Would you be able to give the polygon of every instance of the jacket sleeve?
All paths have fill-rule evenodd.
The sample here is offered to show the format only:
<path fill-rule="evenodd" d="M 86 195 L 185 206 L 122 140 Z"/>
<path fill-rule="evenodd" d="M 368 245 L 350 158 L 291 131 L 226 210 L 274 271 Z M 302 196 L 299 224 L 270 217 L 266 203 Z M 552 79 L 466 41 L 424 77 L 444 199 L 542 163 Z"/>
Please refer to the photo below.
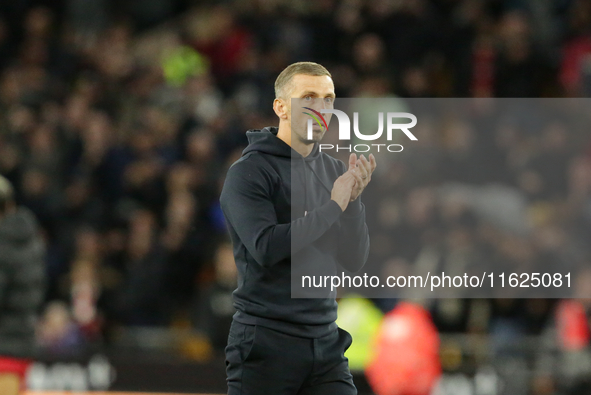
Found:
<path fill-rule="evenodd" d="M 365 207 L 361 201 L 361 196 L 354 201 L 349 203 L 347 208 L 340 218 L 339 246 L 338 261 L 347 271 L 355 272 L 359 271 L 365 264 L 368 258 L 370 245 L 369 234 L 365 219 Z"/>
<path fill-rule="evenodd" d="M 340 224 L 338 256 L 338 262 L 342 267 L 351 272 L 358 272 L 365 264 L 369 255 L 370 242 L 368 229 L 366 223 L 365 207 L 361 201 L 361 195 L 354 201 L 349 203 L 346 209 L 340 217 Z M 341 168 L 341 174 L 347 172 L 347 165 L 343 162 L 339 160 L 339 164 Z"/>
<path fill-rule="evenodd" d="M 321 207 L 308 212 L 306 216 L 294 220 L 289 223 L 278 223 L 273 202 L 272 191 L 273 181 L 270 174 L 251 160 L 247 159 L 236 163 L 229 169 L 220 198 L 222 210 L 228 223 L 236 233 L 249 252 L 259 264 L 265 267 L 271 266 L 289 257 L 322 236 L 337 220 L 343 212 L 340 207 L 335 201 L 330 200 Z"/>

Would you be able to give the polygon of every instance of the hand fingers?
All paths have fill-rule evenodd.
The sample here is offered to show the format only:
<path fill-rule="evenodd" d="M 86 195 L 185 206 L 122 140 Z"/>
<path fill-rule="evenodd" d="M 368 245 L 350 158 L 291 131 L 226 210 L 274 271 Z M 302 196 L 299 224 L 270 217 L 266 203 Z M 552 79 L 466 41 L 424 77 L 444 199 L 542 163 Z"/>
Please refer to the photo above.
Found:
<path fill-rule="evenodd" d="M 356 168 L 351 170 L 351 173 L 357 183 L 358 187 L 362 186 L 364 181 L 362 172 L 361 172 L 360 168 Z"/>
<path fill-rule="evenodd" d="M 370 161 L 371 169 L 371 173 L 373 173 L 373 172 L 377 166 L 376 160 L 374 155 L 372 154 L 371 153 L 369 157 Z"/>
<path fill-rule="evenodd" d="M 349 187 L 353 188 L 355 184 L 359 185 L 362 181 L 360 176 L 356 174 L 356 168 L 354 168 L 341 175 L 337 181 L 341 180 L 340 181 L 345 184 Z"/>
<path fill-rule="evenodd" d="M 371 165 L 368 159 L 367 160 L 363 154 L 360 159 L 361 160 L 364 167 L 367 172 L 370 173 L 371 171 Z"/>
<path fill-rule="evenodd" d="M 364 155 L 361 155 L 360 159 L 358 160 L 359 168 L 361 172 L 362 178 L 365 179 L 371 176 L 371 166 L 369 162 L 365 157 Z"/>
<path fill-rule="evenodd" d="M 356 167 L 357 158 L 355 153 L 351 153 L 349 157 L 349 170 L 350 170 Z"/>
<path fill-rule="evenodd" d="M 353 168 L 352 170 L 348 171 L 338 178 L 342 180 L 342 182 L 349 183 L 355 183 L 356 179 L 354 173 L 353 174 L 354 170 Z"/>

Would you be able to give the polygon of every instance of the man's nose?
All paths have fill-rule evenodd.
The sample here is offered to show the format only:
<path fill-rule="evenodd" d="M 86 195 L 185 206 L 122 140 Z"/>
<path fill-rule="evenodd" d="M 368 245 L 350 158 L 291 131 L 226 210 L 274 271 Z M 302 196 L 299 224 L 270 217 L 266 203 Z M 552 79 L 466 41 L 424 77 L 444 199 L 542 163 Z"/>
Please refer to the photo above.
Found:
<path fill-rule="evenodd" d="M 325 99 L 323 98 L 318 98 L 315 100 L 314 107 L 317 111 L 324 109 L 328 109 L 330 108 Z"/>

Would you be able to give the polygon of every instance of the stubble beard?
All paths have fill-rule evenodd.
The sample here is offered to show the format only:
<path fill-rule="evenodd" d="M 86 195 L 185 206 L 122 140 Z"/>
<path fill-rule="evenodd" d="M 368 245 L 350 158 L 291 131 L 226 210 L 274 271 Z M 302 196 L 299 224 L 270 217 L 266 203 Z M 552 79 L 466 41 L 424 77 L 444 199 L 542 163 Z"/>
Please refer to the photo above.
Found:
<path fill-rule="evenodd" d="M 324 132 L 320 131 L 314 131 L 313 129 L 312 139 L 308 139 L 307 136 L 308 135 L 307 130 L 303 136 L 297 133 L 297 137 L 300 142 L 306 145 L 310 145 L 315 143 L 319 143 L 322 139 L 324 135 Z"/>

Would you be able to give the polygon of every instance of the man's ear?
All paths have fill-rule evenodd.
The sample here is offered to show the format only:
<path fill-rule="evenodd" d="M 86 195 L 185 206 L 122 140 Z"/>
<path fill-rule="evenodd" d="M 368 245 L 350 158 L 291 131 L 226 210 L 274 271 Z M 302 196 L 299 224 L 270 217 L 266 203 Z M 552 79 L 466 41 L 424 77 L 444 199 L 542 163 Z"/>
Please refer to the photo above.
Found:
<path fill-rule="evenodd" d="M 288 108 L 287 104 L 284 100 L 280 98 L 276 98 L 273 103 L 273 107 L 274 111 L 278 117 L 282 120 L 287 120 L 288 118 Z"/>

